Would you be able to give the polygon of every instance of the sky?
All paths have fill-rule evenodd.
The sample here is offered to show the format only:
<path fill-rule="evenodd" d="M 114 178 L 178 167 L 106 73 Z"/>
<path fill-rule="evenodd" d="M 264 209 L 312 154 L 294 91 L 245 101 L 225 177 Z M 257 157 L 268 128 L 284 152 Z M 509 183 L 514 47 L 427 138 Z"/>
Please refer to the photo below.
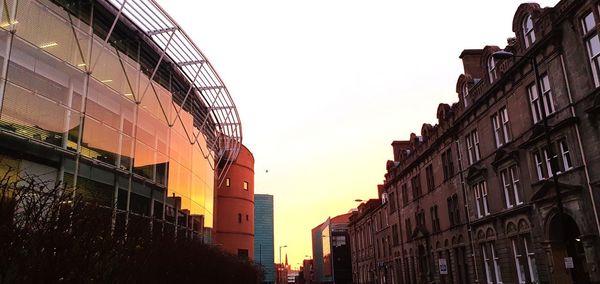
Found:
<path fill-rule="evenodd" d="M 439 103 L 455 103 L 458 99 L 455 88 L 458 76 L 463 72 L 462 62 L 458 57 L 463 49 L 480 49 L 487 45 L 506 46 L 506 38 L 513 37 L 512 22 L 515 11 L 523 1 L 507 0 L 419 1 L 371 0 L 194 0 L 158 0 L 159 4 L 168 12 L 198 46 L 219 74 L 232 96 L 241 118 L 244 143 L 255 156 L 255 192 L 275 195 L 275 261 L 279 263 L 279 246 L 288 245 L 283 250 L 283 260 L 288 255 L 290 265 L 297 267 L 307 255 L 312 256 L 311 229 L 332 217 L 346 213 L 359 204 L 354 200 L 377 198 L 377 185 L 383 182 L 386 161 L 393 159 L 391 141 L 407 140 L 412 132 L 419 134 L 423 123 L 436 124 L 436 111 Z M 554 6 L 558 0 L 539 0 L 541 6 Z"/>

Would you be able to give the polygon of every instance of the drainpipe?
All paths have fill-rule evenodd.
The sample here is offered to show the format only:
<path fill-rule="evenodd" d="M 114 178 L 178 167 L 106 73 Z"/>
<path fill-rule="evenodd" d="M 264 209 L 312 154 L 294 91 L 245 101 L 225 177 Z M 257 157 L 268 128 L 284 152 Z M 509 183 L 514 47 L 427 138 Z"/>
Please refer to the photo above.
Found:
<path fill-rule="evenodd" d="M 468 237 L 471 248 L 471 255 L 474 267 L 473 268 L 475 276 L 475 283 L 479 283 L 478 271 L 475 265 L 477 262 L 475 256 L 475 248 L 473 239 L 473 235 L 472 228 L 470 222 L 470 217 L 468 209 L 469 207 L 467 200 L 467 196 L 464 177 L 463 173 L 461 153 L 460 150 L 460 140 L 457 138 L 455 142 L 457 147 L 457 154 L 459 170 L 460 180 L 462 193 L 464 202 L 465 202 L 464 207 L 464 213 L 466 217 L 466 222 L 468 233 Z"/>

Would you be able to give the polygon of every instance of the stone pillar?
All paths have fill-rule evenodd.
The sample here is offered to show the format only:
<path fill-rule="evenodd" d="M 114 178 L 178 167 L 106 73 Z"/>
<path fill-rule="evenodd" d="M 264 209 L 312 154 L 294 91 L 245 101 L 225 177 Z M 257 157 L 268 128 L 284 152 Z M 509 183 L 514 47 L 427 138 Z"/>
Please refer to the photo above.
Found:
<path fill-rule="evenodd" d="M 551 275 L 553 274 L 554 270 L 554 263 L 552 251 L 552 242 L 547 240 L 548 241 L 545 241 L 541 242 L 542 248 L 544 252 L 544 257 L 546 258 L 547 266 L 547 273 L 539 273 L 540 269 L 538 267 L 538 276 L 541 283 L 550 283 Z"/>
<path fill-rule="evenodd" d="M 583 235 L 580 239 L 582 243 L 586 260 L 586 266 L 591 283 L 600 283 L 600 277 L 598 251 L 598 245 L 600 245 L 599 239 L 597 235 Z"/>

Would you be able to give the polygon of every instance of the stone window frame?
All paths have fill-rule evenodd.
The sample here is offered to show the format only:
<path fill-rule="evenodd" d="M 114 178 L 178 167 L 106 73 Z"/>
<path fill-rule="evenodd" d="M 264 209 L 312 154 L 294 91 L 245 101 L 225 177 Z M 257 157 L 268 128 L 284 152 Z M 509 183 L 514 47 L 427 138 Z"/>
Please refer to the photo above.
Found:
<path fill-rule="evenodd" d="M 477 129 L 475 129 L 471 131 L 465 136 L 469 165 L 471 165 L 477 162 L 481 159 L 481 155 L 479 146 L 480 142 Z"/>
<path fill-rule="evenodd" d="M 493 113 L 491 117 L 493 134 L 494 134 L 494 140 L 497 149 L 504 145 L 511 141 L 510 124 L 510 120 L 508 115 L 507 106 L 503 106 L 497 110 L 499 111 Z"/>
<path fill-rule="evenodd" d="M 496 61 L 493 57 L 494 56 L 490 55 L 487 60 L 487 71 L 490 84 L 493 83 L 499 78 L 498 73 Z"/>
<path fill-rule="evenodd" d="M 520 206 L 524 204 L 522 180 L 520 173 L 520 169 L 517 163 L 512 162 L 512 163 L 506 165 L 498 170 L 498 175 L 504 198 L 504 207 L 507 209 Z M 510 193 L 514 199 L 514 204 L 511 202 L 512 200 L 509 195 Z M 510 191 L 506 189 L 508 184 L 510 187 Z"/>
<path fill-rule="evenodd" d="M 548 117 L 556 113 L 556 109 L 550 79 L 547 73 L 545 73 L 540 75 L 541 89 L 542 96 L 544 97 L 544 105 L 542 106 L 537 90 L 537 82 L 533 82 L 526 87 L 527 92 L 530 103 L 530 107 L 534 124 L 540 123 L 543 121 L 543 117 L 542 110 L 546 115 Z"/>
<path fill-rule="evenodd" d="M 570 144 L 567 135 L 562 135 L 552 139 L 550 147 L 552 147 L 553 152 L 556 157 L 557 174 L 561 174 L 569 171 L 575 168 L 572 144 Z M 548 146 L 544 143 L 530 150 L 531 156 L 531 160 L 535 174 L 534 179 L 540 181 L 548 179 L 553 177 L 553 171 L 551 167 L 551 157 L 548 156 Z"/>
<path fill-rule="evenodd" d="M 487 226 L 487 228 L 483 229 L 479 229 L 477 234 L 477 238 L 481 254 L 481 258 L 484 270 L 485 283 L 494 284 L 502 284 L 502 272 L 500 264 L 500 258 L 498 254 L 495 243 L 496 243 L 496 232 L 491 226 Z"/>
<path fill-rule="evenodd" d="M 473 200 L 475 204 L 474 208 L 475 210 L 475 215 L 477 219 L 480 219 L 490 215 L 491 213 L 488 197 L 489 193 L 489 190 L 487 185 L 487 181 L 484 179 L 480 179 L 475 182 L 470 186 L 473 194 Z"/>
<path fill-rule="evenodd" d="M 587 10 L 581 14 L 578 21 L 581 28 L 581 36 L 585 46 L 588 59 L 592 73 L 592 77 L 596 88 L 600 87 L 600 34 L 598 28 L 597 29 L 599 21 L 597 11 L 599 8 L 598 4 L 594 8 Z M 592 46 L 592 42 L 596 42 L 598 44 L 598 48 L 597 53 L 593 54 Z M 594 22 L 587 22 L 588 19 Z"/>
<path fill-rule="evenodd" d="M 532 238 L 530 222 L 521 216 L 507 221 L 505 227 L 505 234 L 510 241 L 510 249 L 514 264 L 515 273 L 517 274 L 517 283 L 522 284 L 539 281 L 539 274 L 537 270 L 537 264 L 535 258 L 535 253 L 533 244 L 534 242 Z M 526 262 L 524 265 L 525 271 L 522 271 L 520 263 L 525 256 Z M 519 248 L 522 249 L 521 254 L 518 254 L 517 245 L 522 244 Z"/>
<path fill-rule="evenodd" d="M 531 14 L 528 14 L 523 18 L 522 23 L 522 29 L 525 46 L 526 49 L 533 45 L 536 41 L 535 31 L 532 16 Z"/>

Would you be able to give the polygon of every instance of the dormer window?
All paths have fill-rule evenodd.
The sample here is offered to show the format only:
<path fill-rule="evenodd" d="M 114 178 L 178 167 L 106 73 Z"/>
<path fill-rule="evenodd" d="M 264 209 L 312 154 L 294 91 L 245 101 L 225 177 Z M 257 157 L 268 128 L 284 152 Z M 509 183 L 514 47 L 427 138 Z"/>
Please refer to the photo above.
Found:
<path fill-rule="evenodd" d="M 468 103 L 469 89 L 468 83 L 465 82 L 462 87 L 462 91 L 461 89 L 464 105 L 465 108 L 468 107 Z"/>
<path fill-rule="evenodd" d="M 533 26 L 533 23 L 531 15 L 527 15 L 524 19 L 522 24 L 524 40 L 525 44 L 525 48 L 529 48 L 536 40 L 535 34 Z"/>
<path fill-rule="evenodd" d="M 488 61 L 488 72 L 490 83 L 493 83 L 498 77 L 497 78 L 496 66 L 494 58 L 491 56 L 489 56 Z"/>

